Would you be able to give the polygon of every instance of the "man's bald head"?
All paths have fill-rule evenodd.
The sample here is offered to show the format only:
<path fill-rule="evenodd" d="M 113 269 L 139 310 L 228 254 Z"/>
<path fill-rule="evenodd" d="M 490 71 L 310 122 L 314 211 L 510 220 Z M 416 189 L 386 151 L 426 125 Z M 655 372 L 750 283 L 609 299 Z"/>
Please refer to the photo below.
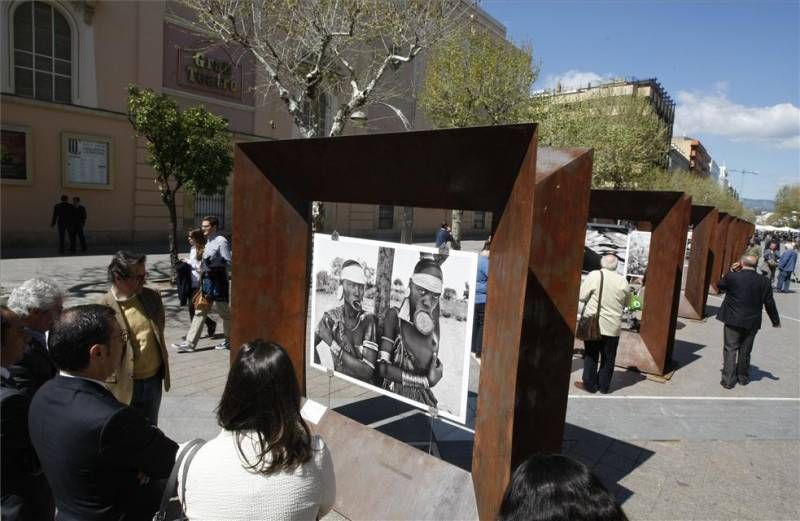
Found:
<path fill-rule="evenodd" d="M 740 263 L 745 267 L 754 268 L 758 265 L 758 257 L 753 255 L 745 255 L 741 257 Z"/>

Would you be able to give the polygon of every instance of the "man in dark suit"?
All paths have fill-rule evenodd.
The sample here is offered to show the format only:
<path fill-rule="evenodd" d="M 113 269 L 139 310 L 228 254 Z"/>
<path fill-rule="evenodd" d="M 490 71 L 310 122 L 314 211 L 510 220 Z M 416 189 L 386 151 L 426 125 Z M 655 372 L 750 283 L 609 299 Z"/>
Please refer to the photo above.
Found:
<path fill-rule="evenodd" d="M 0 482 L 0 505 L 2 512 L 2 519 L 7 521 L 52 520 L 55 512 L 53 499 L 49 487 L 40 467 L 28 433 L 28 414 L 30 398 L 17 384 L 7 368 L 22 356 L 23 350 L 28 339 L 21 321 L 14 312 L 4 306 L 0 306 L 0 464 L 2 471 Z"/>
<path fill-rule="evenodd" d="M 59 203 L 54 206 L 51 227 L 57 225 L 59 236 L 59 253 L 65 253 L 65 237 L 67 233 L 73 226 L 75 213 L 73 205 L 69 204 L 67 195 L 62 195 Z M 70 250 L 75 252 L 74 235 L 70 232 Z"/>
<path fill-rule="evenodd" d="M 731 271 L 720 280 L 717 285 L 721 290 L 727 292 L 716 318 L 724 323 L 724 347 L 721 385 L 727 389 L 732 389 L 736 384 L 747 385 L 749 381 L 749 373 L 750 357 L 755 337 L 762 324 L 762 307 L 765 309 L 774 327 L 780 327 L 780 318 L 775 304 L 769 279 L 758 274 L 756 268 L 758 261 L 758 256 L 746 254 L 739 263 L 734 264 Z"/>
<path fill-rule="evenodd" d="M 54 494 L 58 512 L 57 519 L 75 521 L 151 519 L 158 506 L 158 497 L 149 487 L 142 485 L 150 479 L 162 479 L 168 476 L 175 460 L 177 445 L 135 410 L 118 402 L 106 387 L 105 379 L 118 369 L 125 353 L 127 334 L 119 325 L 111 308 L 100 305 L 85 305 L 67 309 L 50 331 L 49 344 L 52 355 L 61 373 L 41 387 L 31 402 L 29 417 L 30 437 Z"/>
<path fill-rule="evenodd" d="M 84 232 L 84 228 L 87 218 L 87 213 L 85 207 L 80 204 L 80 197 L 73 197 L 73 218 L 72 227 L 69 231 L 70 235 L 71 252 L 75 252 L 76 235 L 80 242 L 82 252 L 86 252 L 87 248 Z"/>

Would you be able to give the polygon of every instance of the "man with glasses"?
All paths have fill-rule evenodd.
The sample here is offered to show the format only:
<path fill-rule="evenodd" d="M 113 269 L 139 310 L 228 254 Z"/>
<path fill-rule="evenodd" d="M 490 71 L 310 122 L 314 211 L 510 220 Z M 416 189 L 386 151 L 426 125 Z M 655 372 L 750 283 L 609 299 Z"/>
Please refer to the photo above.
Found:
<path fill-rule="evenodd" d="M 108 269 L 108 277 L 112 287 L 101 299 L 100 303 L 110 307 L 115 311 L 116 320 L 124 333 L 127 349 L 122 364 L 107 380 L 110 390 L 120 402 L 140 411 L 156 426 L 163 389 L 168 391 L 170 386 L 168 354 L 164 337 L 165 323 L 165 311 L 159 293 L 144 286 L 146 279 L 146 255 L 120 251 L 114 255 Z"/>
<path fill-rule="evenodd" d="M 52 356 L 60 370 L 58 375 L 42 386 L 31 402 L 28 418 L 30 438 L 52 490 L 60 520 L 151 519 L 158 506 L 160 495 L 157 484 L 169 475 L 175 460 L 178 445 L 132 408 L 120 403 L 110 392 L 107 380 L 125 361 L 131 344 L 113 309 L 99 305 L 82 305 L 65 310 L 51 331 L 49 343 Z"/>

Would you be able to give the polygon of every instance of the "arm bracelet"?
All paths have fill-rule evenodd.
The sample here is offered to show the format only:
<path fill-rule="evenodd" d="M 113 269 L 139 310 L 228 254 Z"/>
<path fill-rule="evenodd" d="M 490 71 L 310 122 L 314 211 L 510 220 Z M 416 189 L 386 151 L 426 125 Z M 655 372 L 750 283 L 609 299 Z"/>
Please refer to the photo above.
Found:
<path fill-rule="evenodd" d="M 390 361 L 390 353 L 386 351 L 381 350 L 378 354 L 379 355 L 378 360 L 380 361 L 389 363 Z"/>
<path fill-rule="evenodd" d="M 365 340 L 361 343 L 363 347 L 377 352 L 378 350 L 378 346 L 376 343 L 369 341 Z"/>
<path fill-rule="evenodd" d="M 405 371 L 402 371 L 401 375 L 402 385 L 408 387 L 422 387 L 426 389 L 430 387 L 428 379 L 426 376 L 421 376 L 412 374 Z"/>

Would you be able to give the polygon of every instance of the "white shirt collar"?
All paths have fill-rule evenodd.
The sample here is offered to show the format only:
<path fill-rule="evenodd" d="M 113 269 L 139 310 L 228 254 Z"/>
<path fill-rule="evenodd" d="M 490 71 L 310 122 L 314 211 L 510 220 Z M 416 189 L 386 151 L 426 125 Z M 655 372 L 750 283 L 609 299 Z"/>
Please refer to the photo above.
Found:
<path fill-rule="evenodd" d="M 58 372 L 62 376 L 69 378 L 73 378 L 86 380 L 100 385 L 104 387 L 105 389 L 110 391 L 109 386 L 103 381 L 98 380 L 81 376 L 70 374 L 62 370 Z"/>

